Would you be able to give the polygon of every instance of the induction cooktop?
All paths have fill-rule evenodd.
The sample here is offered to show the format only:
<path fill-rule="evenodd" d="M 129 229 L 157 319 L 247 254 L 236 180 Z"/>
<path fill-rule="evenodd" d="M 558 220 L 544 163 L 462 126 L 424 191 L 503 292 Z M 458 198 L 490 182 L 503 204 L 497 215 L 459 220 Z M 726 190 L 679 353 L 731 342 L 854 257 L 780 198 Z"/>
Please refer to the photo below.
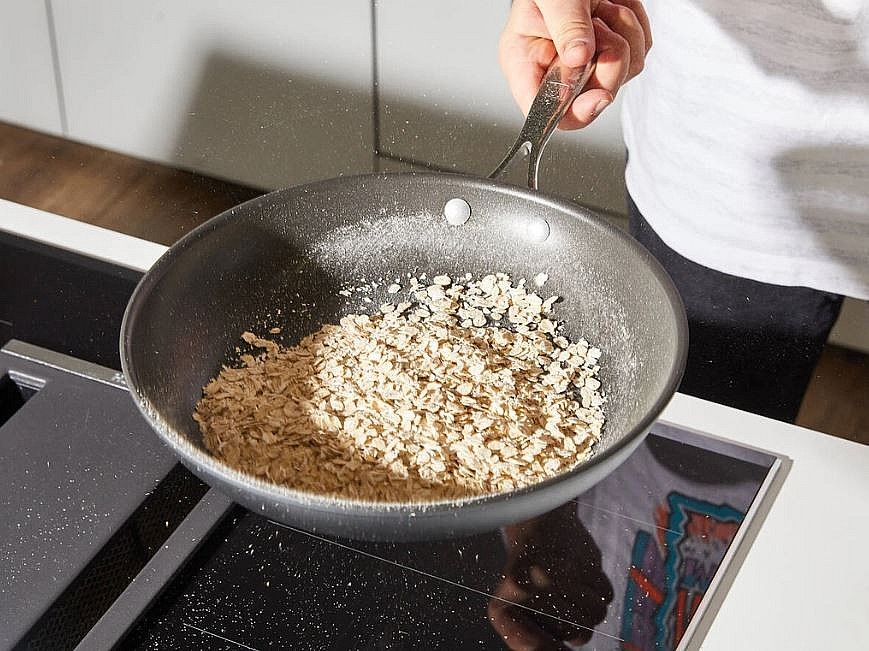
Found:
<path fill-rule="evenodd" d="M 201 482 L 175 460 L 138 413 L 117 369 L 116 342 L 123 306 L 138 277 L 132 272 L 4 236 L 0 241 L 0 279 L 0 307 L 0 433 L 0 649 L 416 649 L 515 648 L 666 649 L 696 647 L 740 565 L 788 463 L 780 456 L 660 422 L 628 461 L 594 487 L 543 516 L 473 537 L 409 544 L 362 542 L 298 530 L 243 509 Z"/>

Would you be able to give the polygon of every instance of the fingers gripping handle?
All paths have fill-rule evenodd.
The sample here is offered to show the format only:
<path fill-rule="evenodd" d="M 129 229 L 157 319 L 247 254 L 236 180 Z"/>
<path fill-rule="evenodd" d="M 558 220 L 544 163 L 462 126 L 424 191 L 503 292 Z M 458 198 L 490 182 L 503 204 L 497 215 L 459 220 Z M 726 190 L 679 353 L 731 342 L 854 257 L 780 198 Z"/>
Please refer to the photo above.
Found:
<path fill-rule="evenodd" d="M 538 185 L 537 179 L 539 163 L 543 151 L 550 137 L 570 107 L 573 101 L 583 90 L 595 67 L 595 58 L 582 68 L 568 68 L 561 65 L 560 58 L 556 57 L 548 69 L 532 104 L 524 124 L 517 139 L 502 161 L 489 177 L 494 179 L 502 175 L 514 159 L 522 155 L 528 155 L 528 167 L 527 186 L 532 189 L 537 189 Z"/>

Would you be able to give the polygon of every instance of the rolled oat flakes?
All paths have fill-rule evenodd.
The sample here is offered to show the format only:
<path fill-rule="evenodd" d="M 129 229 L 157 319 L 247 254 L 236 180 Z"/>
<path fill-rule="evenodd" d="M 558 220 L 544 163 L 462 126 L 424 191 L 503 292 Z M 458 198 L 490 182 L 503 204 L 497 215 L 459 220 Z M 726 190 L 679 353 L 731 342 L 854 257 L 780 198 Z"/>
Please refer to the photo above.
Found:
<path fill-rule="evenodd" d="M 206 386 L 194 414 L 207 448 L 221 461 L 243 472 L 303 491 L 365 501 L 421 503 L 509 491 L 563 473 L 587 458 L 604 424 L 598 360 L 602 352 L 583 339 L 571 343 L 560 333 L 553 313 L 557 296 L 544 300 L 504 274 L 492 274 L 476 282 L 437 274 L 432 280 L 410 279 L 409 301 L 382 304 L 378 314 L 349 314 L 287 348 L 246 331 L 241 337 L 261 353 L 242 355 L 240 367 L 226 367 Z M 403 289 L 392 283 L 387 292 L 395 297 Z"/>

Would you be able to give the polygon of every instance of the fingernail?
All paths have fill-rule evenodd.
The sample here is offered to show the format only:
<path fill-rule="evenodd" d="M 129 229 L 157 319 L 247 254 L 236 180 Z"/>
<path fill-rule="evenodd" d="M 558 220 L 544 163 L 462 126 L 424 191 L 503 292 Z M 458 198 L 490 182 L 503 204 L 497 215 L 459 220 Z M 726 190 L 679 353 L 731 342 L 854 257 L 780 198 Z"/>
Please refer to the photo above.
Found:
<path fill-rule="evenodd" d="M 601 114 L 604 109 L 611 104 L 611 100 L 604 99 L 599 101 L 595 107 L 592 114 L 594 118 Z"/>

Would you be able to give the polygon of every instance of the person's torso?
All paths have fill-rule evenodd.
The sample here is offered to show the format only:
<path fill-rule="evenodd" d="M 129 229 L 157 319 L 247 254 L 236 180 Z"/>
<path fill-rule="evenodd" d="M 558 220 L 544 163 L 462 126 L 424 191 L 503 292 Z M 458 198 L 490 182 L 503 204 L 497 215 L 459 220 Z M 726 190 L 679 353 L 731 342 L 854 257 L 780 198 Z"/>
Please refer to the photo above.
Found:
<path fill-rule="evenodd" d="M 775 284 L 802 285 L 869 299 L 869 124 L 869 6 L 859 0 L 799 0 L 735 2 L 731 0 L 647 0 L 655 42 L 643 73 L 626 85 L 623 122 L 630 159 L 627 174 L 628 189 L 643 214 L 669 246 L 694 261 L 725 272 Z"/>

